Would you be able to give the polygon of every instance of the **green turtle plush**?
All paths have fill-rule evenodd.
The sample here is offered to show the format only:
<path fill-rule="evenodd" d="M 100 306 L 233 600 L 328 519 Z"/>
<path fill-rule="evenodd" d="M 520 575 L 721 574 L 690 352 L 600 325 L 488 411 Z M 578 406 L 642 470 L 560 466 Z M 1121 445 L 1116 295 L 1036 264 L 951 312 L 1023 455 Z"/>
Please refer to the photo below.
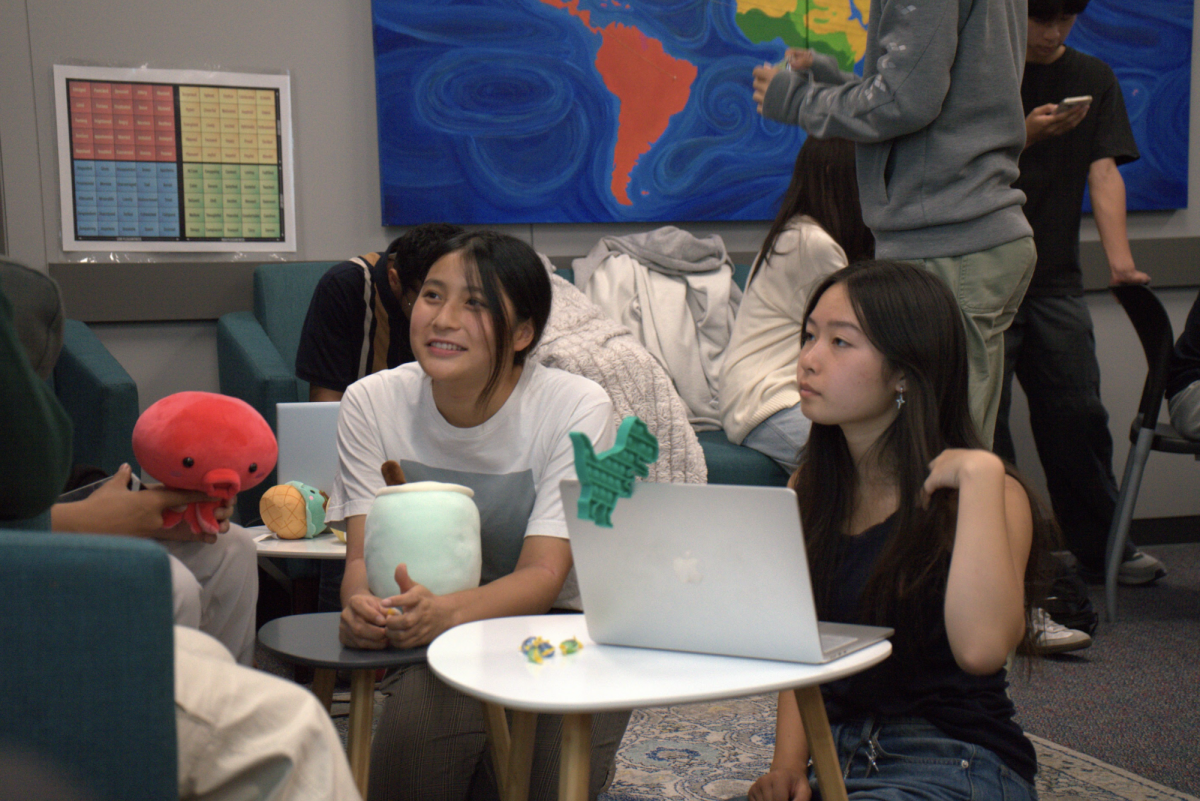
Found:
<path fill-rule="evenodd" d="M 281 539 L 311 538 L 325 530 L 325 514 L 328 497 L 321 491 L 299 481 L 291 481 L 270 488 L 261 496 L 260 511 L 264 524 Z"/>

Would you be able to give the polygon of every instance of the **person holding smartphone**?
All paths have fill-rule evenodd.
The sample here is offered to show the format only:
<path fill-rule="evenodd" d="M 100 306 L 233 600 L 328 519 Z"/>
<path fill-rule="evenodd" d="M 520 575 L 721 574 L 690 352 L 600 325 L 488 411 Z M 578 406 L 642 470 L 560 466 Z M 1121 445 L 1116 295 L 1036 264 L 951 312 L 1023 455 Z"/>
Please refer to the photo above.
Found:
<path fill-rule="evenodd" d="M 1019 379 L 1029 401 L 1031 427 L 1046 475 L 1050 498 L 1066 541 L 1084 578 L 1102 581 L 1105 548 L 1118 490 L 1111 466 L 1113 444 L 1099 390 L 1099 372 L 1091 319 L 1083 294 L 1078 245 L 1084 187 L 1089 187 L 1096 224 L 1114 283 L 1147 283 L 1151 278 L 1136 268 L 1126 234 L 1125 186 L 1117 166 L 1139 158 L 1117 78 L 1107 65 L 1064 44 L 1087 0 L 1028 0 L 1028 39 L 1022 98 L 1026 114 L 1027 143 L 1020 160 L 1021 176 L 1015 185 L 1027 195 L 1024 211 L 1034 231 L 1038 259 L 1032 281 L 1005 339 L 1005 374 L 995 440 L 995 452 L 1012 462 L 1016 458 L 1008 422 L 1013 374 Z M 1129 545 L 1119 574 L 1122 584 L 1148 584 L 1166 574 L 1161 561 Z M 1063 102 L 1089 95 L 1090 101 Z"/>

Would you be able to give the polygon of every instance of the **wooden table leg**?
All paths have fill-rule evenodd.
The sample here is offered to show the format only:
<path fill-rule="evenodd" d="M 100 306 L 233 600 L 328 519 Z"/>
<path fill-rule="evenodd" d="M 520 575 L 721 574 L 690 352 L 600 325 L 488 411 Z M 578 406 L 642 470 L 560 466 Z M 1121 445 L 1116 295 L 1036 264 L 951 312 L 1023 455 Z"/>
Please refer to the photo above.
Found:
<path fill-rule="evenodd" d="M 823 801 L 847 801 L 847 795 L 833 739 L 819 686 L 809 686 L 794 690 L 809 748 L 810 757 L 813 762 Z"/>
<path fill-rule="evenodd" d="M 559 801 L 588 801 L 590 767 L 592 715 L 585 713 L 564 715 L 562 734 L 562 745 L 559 784 Z"/>
<path fill-rule="evenodd" d="M 315 668 L 312 690 L 327 712 L 331 711 L 333 692 L 336 680 L 336 670 L 324 668 Z"/>
<path fill-rule="evenodd" d="M 347 737 L 348 757 L 353 778 L 362 796 L 366 797 L 368 784 L 371 734 L 374 705 L 375 669 L 352 670 L 351 681 L 351 695 Z"/>
<path fill-rule="evenodd" d="M 513 710 L 512 715 L 510 751 L 506 773 L 506 782 L 501 791 L 502 801 L 527 801 L 529 793 L 530 775 L 535 739 L 537 720 L 537 713 Z"/>
<path fill-rule="evenodd" d="M 485 728 L 495 771 L 497 776 L 497 784 L 503 794 L 508 784 L 509 757 L 511 750 L 511 739 L 505 710 L 502 706 L 482 701 Z M 503 796 L 501 801 L 508 801 Z"/>

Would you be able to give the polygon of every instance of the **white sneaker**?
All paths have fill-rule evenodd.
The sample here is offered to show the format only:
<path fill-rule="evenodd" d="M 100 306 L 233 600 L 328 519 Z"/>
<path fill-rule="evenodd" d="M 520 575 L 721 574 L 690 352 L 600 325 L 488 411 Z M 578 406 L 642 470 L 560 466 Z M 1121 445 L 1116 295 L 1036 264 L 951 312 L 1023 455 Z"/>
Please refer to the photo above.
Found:
<path fill-rule="evenodd" d="M 1123 560 L 1118 570 L 1118 583 L 1122 585 L 1143 585 L 1153 583 L 1167 574 L 1167 570 L 1160 560 L 1140 550 L 1136 550 L 1127 558 Z M 1089 569 L 1080 564 L 1076 571 L 1088 584 L 1105 584 L 1104 565 L 1096 569 Z"/>
<path fill-rule="evenodd" d="M 1137 549 L 1133 555 L 1122 561 L 1118 571 L 1118 583 L 1125 585 L 1144 585 L 1155 581 L 1165 576 L 1167 572 L 1162 562 L 1158 559 Z"/>
<path fill-rule="evenodd" d="M 1088 648 L 1092 643 L 1092 637 L 1085 632 L 1068 628 L 1056 622 L 1040 607 L 1033 610 L 1032 622 L 1034 629 L 1034 647 L 1036 652 L 1041 655 L 1056 654 Z"/>

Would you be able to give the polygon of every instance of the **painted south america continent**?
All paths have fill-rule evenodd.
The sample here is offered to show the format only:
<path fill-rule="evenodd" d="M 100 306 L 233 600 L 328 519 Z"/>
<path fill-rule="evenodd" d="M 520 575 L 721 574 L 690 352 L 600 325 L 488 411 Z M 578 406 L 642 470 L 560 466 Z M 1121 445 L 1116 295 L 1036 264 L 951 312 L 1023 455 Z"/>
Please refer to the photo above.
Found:
<path fill-rule="evenodd" d="M 599 29 L 590 25 L 590 12 L 578 8 L 579 0 L 541 0 L 548 5 L 567 10 L 593 32 L 597 32 L 603 37 L 594 63 L 607 88 L 619 101 L 618 131 L 612 169 L 611 190 L 618 203 L 628 206 L 634 204 L 627 191 L 632 172 L 639 157 L 648 151 L 666 130 L 671 117 L 683 109 L 688 100 L 698 70 L 690 62 L 672 57 L 665 52 L 661 42 L 645 34 L 635 27 L 615 22 Z"/>

